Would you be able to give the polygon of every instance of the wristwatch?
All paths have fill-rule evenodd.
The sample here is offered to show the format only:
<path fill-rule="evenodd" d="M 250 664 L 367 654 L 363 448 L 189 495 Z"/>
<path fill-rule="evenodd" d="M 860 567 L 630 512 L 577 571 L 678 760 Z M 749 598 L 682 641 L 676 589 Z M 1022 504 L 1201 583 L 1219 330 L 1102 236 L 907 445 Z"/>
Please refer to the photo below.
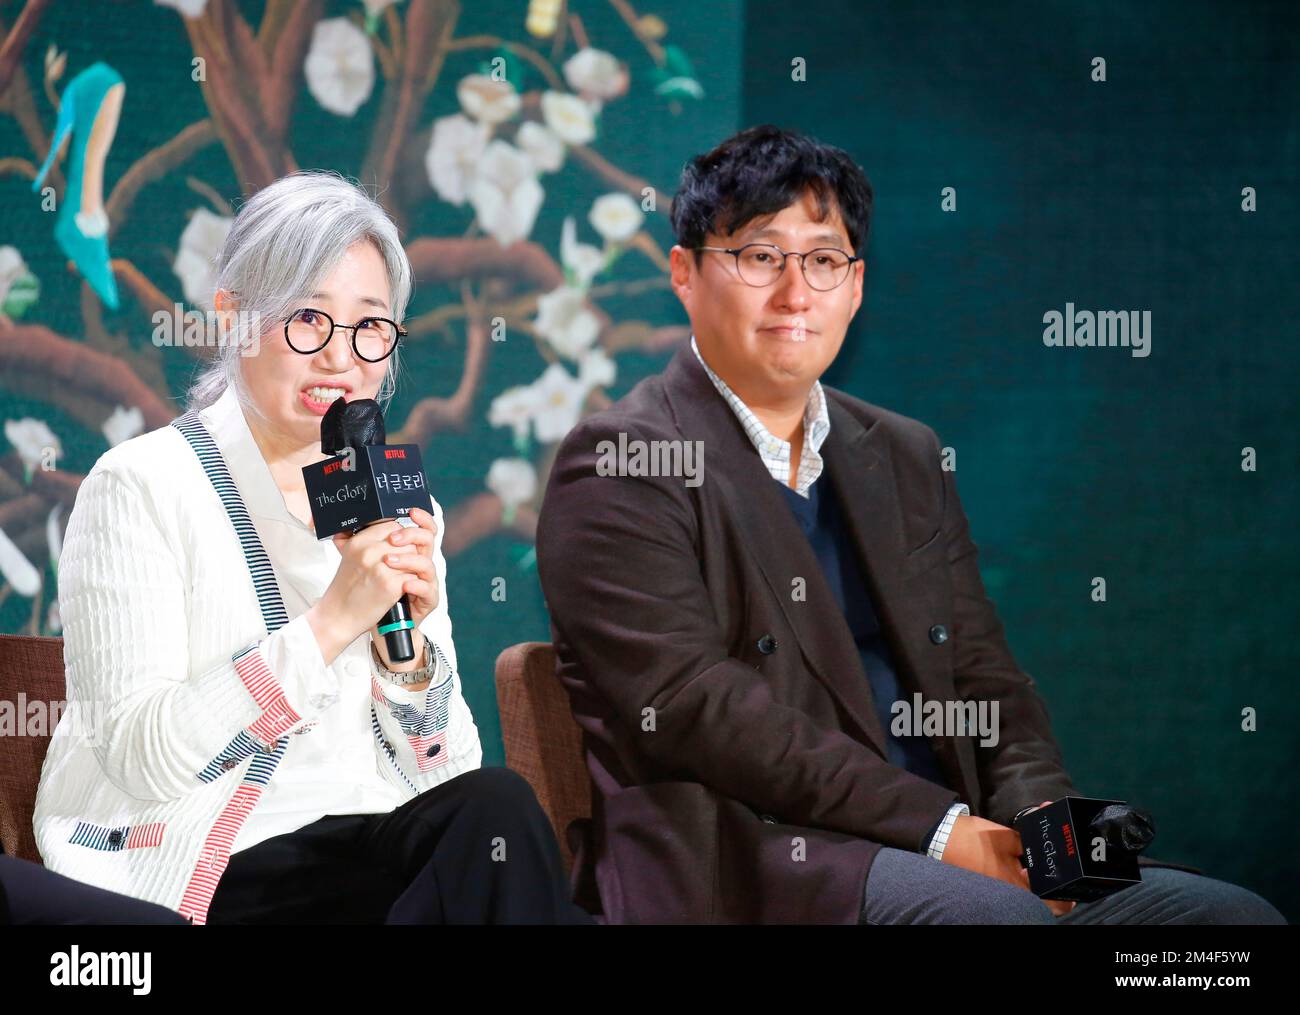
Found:
<path fill-rule="evenodd" d="M 370 642 L 370 650 L 373 662 L 379 673 L 392 683 L 399 685 L 409 685 L 432 680 L 436 665 L 434 649 L 427 635 L 421 632 L 424 642 L 425 657 L 426 661 L 423 666 L 414 670 L 402 672 L 397 672 L 387 669 L 380 658 L 372 635 Z"/>

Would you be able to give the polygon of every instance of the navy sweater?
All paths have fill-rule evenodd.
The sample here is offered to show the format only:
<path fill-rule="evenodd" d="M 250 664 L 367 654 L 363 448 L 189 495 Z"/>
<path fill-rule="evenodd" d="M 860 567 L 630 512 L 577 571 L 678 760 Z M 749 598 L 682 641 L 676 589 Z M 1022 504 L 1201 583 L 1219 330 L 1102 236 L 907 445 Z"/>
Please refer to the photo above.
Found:
<path fill-rule="evenodd" d="M 824 576 L 851 631 L 870 685 L 876 714 L 886 734 L 887 758 L 890 763 L 947 788 L 951 788 L 928 739 L 914 736 L 895 737 L 890 731 L 893 703 L 904 698 L 890 653 L 885 642 L 836 492 L 828 477 L 823 477 L 811 485 L 807 499 L 785 485 L 778 483 L 794 515 L 814 551 Z"/>

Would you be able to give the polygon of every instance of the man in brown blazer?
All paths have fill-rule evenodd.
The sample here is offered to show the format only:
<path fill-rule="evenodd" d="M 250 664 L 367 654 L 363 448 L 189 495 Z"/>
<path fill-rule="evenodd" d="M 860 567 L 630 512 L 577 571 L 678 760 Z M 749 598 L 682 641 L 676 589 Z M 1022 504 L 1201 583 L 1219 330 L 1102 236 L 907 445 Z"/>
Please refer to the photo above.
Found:
<path fill-rule="evenodd" d="M 646 379 L 610 409 L 583 420 L 564 440 L 552 469 L 536 543 L 562 680 L 581 728 L 593 787 L 593 816 L 583 829 L 575 873 L 576 899 L 614 922 L 1027 922 L 1139 920 L 1175 896 L 1187 912 L 1258 922 L 1281 917 L 1256 895 L 1182 870 L 1147 870 L 1145 883 L 1091 904 L 1045 903 L 1029 892 L 1011 822 L 1018 812 L 1078 791 L 1066 771 L 1035 684 L 1016 664 L 980 577 L 969 526 L 934 432 L 927 426 L 820 384 L 861 301 L 872 190 L 848 154 L 796 134 L 759 126 L 688 163 L 673 208 L 672 282 L 694 331 L 663 374 Z M 996 728 L 946 728 L 927 736 L 897 716 L 920 701 L 977 703 Z"/>

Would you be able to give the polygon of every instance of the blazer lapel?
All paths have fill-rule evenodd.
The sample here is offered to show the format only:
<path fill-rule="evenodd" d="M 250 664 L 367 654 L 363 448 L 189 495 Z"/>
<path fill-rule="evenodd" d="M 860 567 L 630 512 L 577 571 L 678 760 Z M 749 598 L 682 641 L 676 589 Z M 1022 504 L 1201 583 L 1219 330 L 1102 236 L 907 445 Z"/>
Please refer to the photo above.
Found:
<path fill-rule="evenodd" d="M 926 700 L 947 701 L 957 698 L 952 678 L 944 678 L 923 655 L 931 646 L 926 636 L 932 620 L 910 603 L 902 579 L 902 566 L 908 550 L 890 447 L 877 420 L 866 426 L 828 394 L 828 410 L 831 420 L 830 434 L 821 449 L 824 465 L 823 479 L 834 483 L 860 557 L 860 561 L 896 667 L 908 675 Z M 967 738 L 942 737 L 934 741 L 937 755 L 956 789 L 966 784 L 965 799 L 973 800 L 972 791 L 979 786 L 973 750 Z"/>
<path fill-rule="evenodd" d="M 728 405 L 713 385 L 688 344 L 680 350 L 665 373 L 665 388 L 683 439 L 704 441 L 704 484 L 724 500 L 753 550 L 752 557 L 794 633 L 810 669 L 854 723 L 857 737 L 885 756 L 885 734 L 872 708 L 870 686 L 855 645 L 811 547 L 774 480 Z M 795 578 L 806 581 L 806 599 L 797 602 L 791 594 Z"/>

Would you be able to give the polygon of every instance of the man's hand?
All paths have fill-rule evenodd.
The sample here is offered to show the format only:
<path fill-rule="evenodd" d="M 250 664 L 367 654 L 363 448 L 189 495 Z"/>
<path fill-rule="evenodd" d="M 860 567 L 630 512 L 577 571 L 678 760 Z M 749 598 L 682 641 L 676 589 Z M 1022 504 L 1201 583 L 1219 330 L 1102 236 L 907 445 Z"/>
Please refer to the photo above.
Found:
<path fill-rule="evenodd" d="M 1020 865 L 1021 845 L 1020 836 L 1015 830 L 975 816 L 963 815 L 956 818 L 943 854 L 943 862 L 994 878 L 1028 891 L 1029 886 L 1028 872 Z M 1051 900 L 1041 900 L 1057 917 L 1068 913 L 1077 903 Z"/>

